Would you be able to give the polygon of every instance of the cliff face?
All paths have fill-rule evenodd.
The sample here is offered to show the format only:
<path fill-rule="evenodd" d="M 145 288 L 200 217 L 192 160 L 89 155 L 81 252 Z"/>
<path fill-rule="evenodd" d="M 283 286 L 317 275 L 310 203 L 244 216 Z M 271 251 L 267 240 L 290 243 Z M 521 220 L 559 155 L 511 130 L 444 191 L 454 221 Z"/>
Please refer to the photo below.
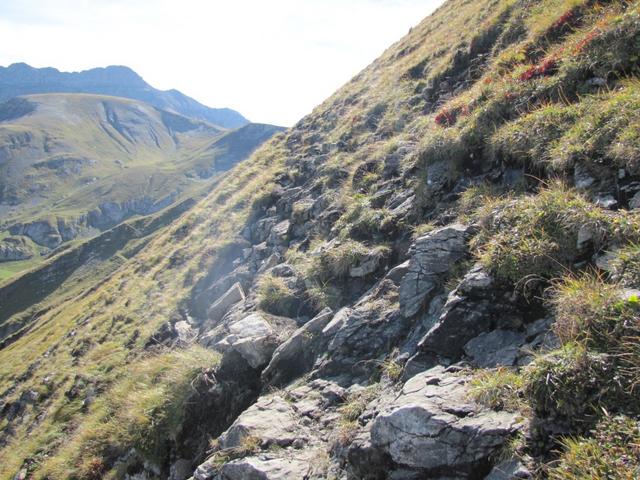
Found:
<path fill-rule="evenodd" d="M 305 478 L 375 479 L 436 478 L 587 478 L 594 473 L 632 479 L 638 470 L 638 281 L 639 203 L 637 78 L 640 13 L 639 3 L 483 0 L 471 2 L 450 0 L 291 130 L 279 135 L 221 179 L 208 196 L 149 243 L 101 283 L 72 299 L 55 302 L 0 352 L 3 431 L 2 474 L 62 478 L 280 479 Z"/>

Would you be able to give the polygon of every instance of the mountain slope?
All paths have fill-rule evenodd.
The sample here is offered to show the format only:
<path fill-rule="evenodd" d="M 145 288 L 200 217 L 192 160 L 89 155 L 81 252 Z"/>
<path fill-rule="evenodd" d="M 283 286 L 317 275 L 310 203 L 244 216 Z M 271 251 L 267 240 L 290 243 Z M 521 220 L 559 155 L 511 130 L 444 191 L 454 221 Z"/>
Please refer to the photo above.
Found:
<path fill-rule="evenodd" d="M 31 324 L 30 330 L 0 351 L 3 450 L 0 454 L 0 475 L 45 478 L 192 478 L 199 480 L 257 478 L 553 478 L 635 478 L 638 470 L 638 380 L 640 183 L 637 169 L 640 21 L 640 3 L 561 0 L 450 0 L 292 129 L 277 136 L 229 173 L 202 201 L 101 282 L 74 298 L 62 299 Z"/>
<path fill-rule="evenodd" d="M 276 127 L 252 124 L 230 131 L 158 109 L 143 103 L 122 98 L 81 94 L 44 94 L 17 98 L 0 105 L 0 195 L 1 229 L 15 235 L 25 235 L 41 247 L 53 248 L 78 237 L 87 237 L 112 226 L 132 215 L 142 215 L 155 212 L 198 189 L 213 176 L 231 167 L 277 131 Z M 32 259 L 24 261 L 25 267 L 34 263 Z"/>
<path fill-rule="evenodd" d="M 160 109 L 209 122 L 224 128 L 238 128 L 250 122 L 237 112 L 228 108 L 212 108 L 205 106 L 176 90 L 161 91 L 152 87 L 130 68 L 122 66 L 111 66 L 103 68 L 96 68 L 79 72 L 61 72 L 54 68 L 35 68 L 23 63 L 18 63 L 5 67 L 0 67 L 0 101 L 5 101 L 17 96 L 47 93 L 88 93 L 122 97 L 142 101 Z"/>

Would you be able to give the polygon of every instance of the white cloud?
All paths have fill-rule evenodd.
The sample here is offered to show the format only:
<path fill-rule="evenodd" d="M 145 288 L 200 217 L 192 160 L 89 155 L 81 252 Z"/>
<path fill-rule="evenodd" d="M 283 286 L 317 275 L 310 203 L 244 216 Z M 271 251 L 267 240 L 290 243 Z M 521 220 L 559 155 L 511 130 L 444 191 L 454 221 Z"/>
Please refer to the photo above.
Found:
<path fill-rule="evenodd" d="M 291 125 L 362 69 L 440 4 L 442 0 L 238 0 L 232 2 L 219 0 L 23 0 L 0 5 L 0 65 L 23 61 L 37 67 L 50 66 L 69 71 L 116 64 L 130 66 L 155 87 L 163 89 L 176 88 L 210 106 L 227 106 L 238 110 L 253 121 Z"/>

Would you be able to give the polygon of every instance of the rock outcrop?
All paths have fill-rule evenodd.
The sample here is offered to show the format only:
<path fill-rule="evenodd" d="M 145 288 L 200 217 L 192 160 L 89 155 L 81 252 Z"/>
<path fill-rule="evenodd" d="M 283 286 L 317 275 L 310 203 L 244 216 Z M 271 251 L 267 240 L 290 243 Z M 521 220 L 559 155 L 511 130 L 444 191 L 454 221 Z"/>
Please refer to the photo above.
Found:
<path fill-rule="evenodd" d="M 472 229 L 466 226 L 456 224 L 436 230 L 418 238 L 409 251 L 410 258 L 407 274 L 403 277 L 400 289 L 400 304 L 402 312 L 405 317 L 410 317 L 416 314 L 430 300 L 430 296 L 443 282 L 444 276 L 452 267 L 454 263 L 462 259 L 467 253 L 466 242 L 470 236 Z"/>
<path fill-rule="evenodd" d="M 8 261 L 25 260 L 33 257 L 34 253 L 33 251 L 24 238 L 18 237 L 9 237 L 0 241 L 0 262 Z"/>
<path fill-rule="evenodd" d="M 470 400 L 466 384 L 470 378 L 459 372 L 447 372 L 440 366 L 411 378 L 405 383 L 398 397 L 381 411 L 373 422 L 371 430 L 371 444 L 389 456 L 397 467 L 415 471 L 423 478 L 482 478 L 489 472 L 490 458 L 525 424 L 517 415 L 505 412 L 497 412 L 480 407 Z"/>

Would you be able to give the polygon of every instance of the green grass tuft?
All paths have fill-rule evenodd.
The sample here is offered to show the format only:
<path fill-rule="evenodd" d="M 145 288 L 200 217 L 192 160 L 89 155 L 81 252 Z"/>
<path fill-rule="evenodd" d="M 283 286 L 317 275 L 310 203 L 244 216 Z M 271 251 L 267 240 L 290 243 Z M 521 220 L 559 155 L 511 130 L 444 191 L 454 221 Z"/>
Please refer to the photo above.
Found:
<path fill-rule="evenodd" d="M 499 367 L 494 370 L 478 370 L 474 375 L 470 383 L 469 395 L 474 400 L 482 405 L 495 410 L 502 410 L 514 412 L 526 410 L 525 402 L 522 397 L 522 392 L 524 385 L 524 377 L 520 374 L 510 369 L 503 367 Z"/>
<path fill-rule="evenodd" d="M 258 304 L 260 308 L 267 312 L 275 315 L 288 316 L 296 316 L 295 310 L 298 303 L 298 299 L 292 289 L 288 286 L 283 278 L 277 277 L 270 274 L 266 274 L 259 281 L 257 290 L 258 294 Z"/>
<path fill-rule="evenodd" d="M 582 253 L 578 245 L 579 232 L 590 237 L 591 241 L 581 247 L 596 251 L 608 241 L 636 241 L 640 234 L 640 222 L 635 216 L 623 211 L 609 212 L 594 205 L 581 195 L 559 183 L 553 183 L 548 187 L 542 189 L 537 195 L 520 197 L 514 200 L 507 198 L 496 201 L 489 197 L 488 207 L 482 204 L 475 212 L 475 217 L 483 227 L 474 244 L 478 249 L 480 262 L 500 279 L 515 284 L 542 284 L 574 269 L 574 263 Z"/>
<path fill-rule="evenodd" d="M 94 478 L 97 470 L 103 473 L 113 466 L 113 461 L 133 446 L 147 461 L 157 464 L 164 462 L 167 446 L 180 430 L 184 418 L 185 404 L 191 392 L 190 384 L 203 369 L 214 367 L 218 360 L 216 353 L 197 347 L 192 347 L 188 350 L 170 352 L 146 358 L 130 366 L 126 376 L 113 386 L 107 395 L 100 396 L 91 408 L 88 417 L 61 450 L 56 457 L 45 461 L 41 468 L 42 475 L 54 478 Z"/>

